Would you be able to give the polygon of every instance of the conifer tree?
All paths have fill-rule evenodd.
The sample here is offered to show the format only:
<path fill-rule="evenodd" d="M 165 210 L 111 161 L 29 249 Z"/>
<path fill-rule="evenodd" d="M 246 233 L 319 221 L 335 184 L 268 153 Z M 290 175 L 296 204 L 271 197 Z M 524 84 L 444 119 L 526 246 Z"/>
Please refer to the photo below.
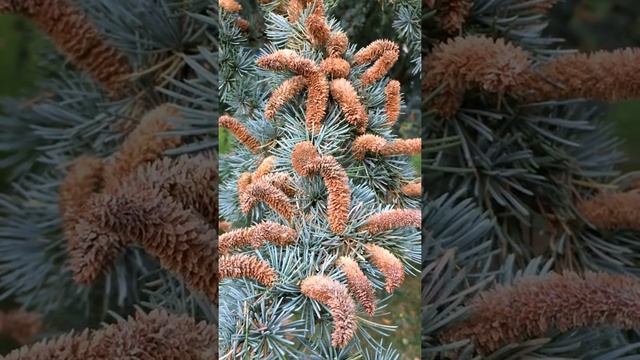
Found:
<path fill-rule="evenodd" d="M 1 329 L 21 343 L 51 337 L 13 352 L 7 359 L 77 359 L 168 358 L 211 359 L 217 354 L 216 304 L 217 300 L 217 253 L 216 249 L 217 195 L 216 125 L 218 104 L 217 95 L 216 4 L 200 0 L 181 1 L 147 0 L 140 1 L 0 0 L 0 14 L 16 14 L 34 23 L 51 45 L 44 50 L 42 67 L 45 78 L 36 91 L 18 99 L 6 99 L 2 106 L 3 157 L 0 165 L 12 175 L 9 191 L 0 197 L 0 298 L 30 312 L 7 310 L 3 315 Z M 117 322 L 98 331 L 99 322 L 113 322 Z"/>
<path fill-rule="evenodd" d="M 546 35 L 547 13 L 555 4 L 554 0 L 449 1 L 425 0 L 423 43 L 424 185 L 426 191 L 423 224 L 423 358 L 490 359 L 564 358 L 577 359 L 618 359 L 638 353 L 638 268 L 637 196 L 633 179 L 616 176 L 621 155 L 601 108 L 600 103 L 640 97 L 638 77 L 640 50 L 631 48 L 585 54 L 562 49 L 558 39 Z"/>
<path fill-rule="evenodd" d="M 415 275 L 419 258 L 420 186 L 407 155 L 420 153 L 421 141 L 394 136 L 393 125 L 404 116 L 401 83 L 391 77 L 398 59 L 408 56 L 410 48 L 387 39 L 376 39 L 370 43 L 354 43 L 323 1 L 263 1 L 260 5 L 261 20 L 245 22 L 255 13 L 250 1 L 220 1 L 220 125 L 234 137 L 233 151 L 220 159 L 220 276 L 219 329 L 221 358 L 264 359 L 293 358 L 328 359 L 397 359 L 401 355 L 384 339 L 394 328 L 378 322 L 394 290 L 401 286 L 405 277 Z"/>

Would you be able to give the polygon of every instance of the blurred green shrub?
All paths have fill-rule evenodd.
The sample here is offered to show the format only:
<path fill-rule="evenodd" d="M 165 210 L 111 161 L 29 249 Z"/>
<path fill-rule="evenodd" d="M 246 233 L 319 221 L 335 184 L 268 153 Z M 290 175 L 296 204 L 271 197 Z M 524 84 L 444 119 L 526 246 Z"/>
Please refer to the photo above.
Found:
<path fill-rule="evenodd" d="M 32 87 L 37 78 L 36 65 L 36 58 L 35 54 L 40 43 L 38 34 L 24 19 L 14 16 L 0 16 L 0 59 L 0 96 L 15 95 L 20 93 L 26 88 Z"/>

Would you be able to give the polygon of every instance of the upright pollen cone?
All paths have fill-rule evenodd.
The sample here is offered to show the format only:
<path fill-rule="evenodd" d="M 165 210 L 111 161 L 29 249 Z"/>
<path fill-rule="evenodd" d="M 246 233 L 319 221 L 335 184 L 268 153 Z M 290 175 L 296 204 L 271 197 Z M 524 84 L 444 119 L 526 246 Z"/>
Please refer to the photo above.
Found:
<path fill-rule="evenodd" d="M 320 156 L 311 142 L 307 141 L 296 144 L 292 153 L 292 166 L 297 173 L 302 176 L 310 176 L 318 174 L 323 178 L 328 191 L 328 218 L 331 230 L 335 233 L 341 233 L 345 230 L 347 223 L 351 200 L 351 191 L 347 174 L 341 164 L 332 156 Z"/>

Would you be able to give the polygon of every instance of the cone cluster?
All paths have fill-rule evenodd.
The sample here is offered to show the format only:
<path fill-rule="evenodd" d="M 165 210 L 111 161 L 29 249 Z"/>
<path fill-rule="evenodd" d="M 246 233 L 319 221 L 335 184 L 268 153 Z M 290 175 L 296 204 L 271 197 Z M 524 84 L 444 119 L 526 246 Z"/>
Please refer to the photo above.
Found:
<path fill-rule="evenodd" d="M 387 141 L 373 134 L 366 134 L 369 127 L 369 112 L 361 94 L 365 88 L 378 82 L 388 73 L 399 57 L 399 46 L 389 40 L 378 40 L 352 56 L 347 54 L 349 41 L 343 32 L 331 30 L 325 17 L 323 1 L 290 0 L 285 9 L 275 10 L 287 13 L 288 21 L 304 25 L 306 35 L 314 47 L 321 50 L 326 57 L 317 61 L 306 58 L 294 50 L 281 49 L 259 56 L 257 66 L 265 70 L 293 74 L 271 92 L 264 109 L 264 118 L 276 122 L 286 104 L 301 96 L 305 96 L 305 125 L 312 139 L 322 129 L 330 99 L 334 100 L 346 121 L 359 137 L 352 145 L 353 152 L 362 159 L 367 152 L 385 156 L 418 154 L 421 149 L 420 139 Z M 295 202 L 290 198 L 299 193 L 297 180 L 277 171 L 277 167 L 288 160 L 296 175 L 305 178 L 320 176 L 327 190 L 327 217 L 330 232 L 340 236 L 347 232 L 351 207 L 351 188 L 347 171 L 336 157 L 320 153 L 313 140 L 299 142 L 294 146 L 290 159 L 278 159 L 266 155 L 255 171 L 242 173 L 236 181 L 241 210 L 246 215 L 259 203 L 263 203 L 291 225 L 296 223 L 300 210 L 294 208 Z M 353 337 L 357 328 L 355 297 L 367 314 L 374 316 L 377 301 L 373 284 L 365 275 L 359 263 L 351 256 L 343 256 L 334 264 L 345 274 L 347 286 L 324 275 L 310 275 L 300 283 L 301 292 L 306 296 L 327 306 L 333 320 L 332 345 L 338 348 L 346 346 Z M 252 279 L 265 286 L 272 286 L 277 279 L 275 271 L 262 259 L 252 255 L 232 255 L 233 250 L 248 247 L 258 248 L 268 242 L 280 246 L 290 245 L 296 240 L 297 231 L 285 225 L 266 221 L 241 229 L 227 229 L 220 237 L 220 251 L 226 255 L 220 259 L 221 277 Z M 390 293 L 404 281 L 404 266 L 398 258 L 386 249 L 372 243 L 364 246 L 370 260 L 386 277 L 386 290 Z M 414 226 L 413 214 L 407 210 L 396 215 L 402 222 L 389 227 L 386 223 L 392 215 L 379 214 L 372 217 L 366 228 L 352 230 L 375 234 L 395 227 Z M 401 105 L 400 82 L 392 80 L 385 85 L 387 126 L 395 125 L 400 115 Z M 221 125 L 231 130 L 241 143 L 254 152 L 266 151 L 269 146 L 261 146 L 244 128 L 224 117 Z M 349 80 L 351 71 L 356 68 L 363 73 L 359 80 Z M 407 184 L 407 188 L 397 192 L 417 194 L 416 186 Z M 375 145 L 365 144 L 369 138 Z"/>
<path fill-rule="evenodd" d="M 215 247 L 215 230 L 211 224 L 217 221 L 217 194 L 214 187 L 217 176 L 217 163 L 211 155 L 182 156 L 175 158 L 163 157 L 163 152 L 180 144 L 180 139 L 175 137 L 163 138 L 159 132 L 172 129 L 171 120 L 178 116 L 172 105 L 162 105 L 147 114 L 123 143 L 120 150 L 111 158 L 81 157 L 72 165 L 60 188 L 61 209 L 64 222 L 63 226 L 70 258 L 69 264 L 75 280 L 81 284 L 91 283 L 109 268 L 125 247 L 134 244 L 140 245 L 149 253 L 160 261 L 161 266 L 181 276 L 192 289 L 203 292 L 213 301 L 217 300 L 217 254 Z"/>
<path fill-rule="evenodd" d="M 163 311 L 155 310 L 149 313 L 137 312 L 133 318 L 120 320 L 114 324 L 106 326 L 98 330 L 86 330 L 76 333 L 72 332 L 53 339 L 40 342 L 14 350 L 2 359 L 9 360 L 35 360 L 56 359 L 75 360 L 98 359 L 120 359 L 163 360 L 181 359 L 190 360 L 208 360 L 217 358 L 217 328 L 204 322 L 198 323 L 190 317 L 174 315 Z"/>

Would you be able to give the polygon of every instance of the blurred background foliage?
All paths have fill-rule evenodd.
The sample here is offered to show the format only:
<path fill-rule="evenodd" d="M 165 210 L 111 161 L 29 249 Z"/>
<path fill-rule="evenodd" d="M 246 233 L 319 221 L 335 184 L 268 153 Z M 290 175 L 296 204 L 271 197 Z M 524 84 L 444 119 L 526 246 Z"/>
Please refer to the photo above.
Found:
<path fill-rule="evenodd" d="M 28 21 L 16 16 L 0 16 L 0 95 L 3 96 L 20 94 L 32 86 L 37 78 L 36 59 L 37 48 L 42 45 L 42 41 L 37 33 Z"/>
<path fill-rule="evenodd" d="M 585 51 L 593 51 L 597 49 L 608 50 L 633 46 L 640 46 L 640 0 L 563 0 L 553 9 L 552 16 L 553 20 L 547 32 L 566 39 L 565 47 L 576 48 Z M 631 171 L 640 169 L 640 118 L 640 101 L 626 101 L 610 105 L 608 111 L 605 116 L 607 121 L 615 123 L 619 137 L 624 140 L 623 149 L 628 159 L 624 171 Z"/>
<path fill-rule="evenodd" d="M 36 66 L 37 62 L 36 55 L 38 48 L 42 46 L 42 40 L 30 24 L 22 18 L 14 16 L 0 16 L 0 98 L 24 94 L 32 89 L 38 77 Z M 18 345 L 14 339 L 0 334 L 0 354 L 4 354 Z M 0 170 L 0 191 L 6 186 L 4 175 Z M 0 308 L 11 308 L 13 304 L 8 304 L 9 300 L 0 304 Z M 0 131 L 4 131 L 1 122 Z M 3 106 L 0 102 L 0 113 Z"/>
<path fill-rule="evenodd" d="M 15 96 L 28 94 L 29 90 L 34 88 L 37 81 L 40 77 L 38 71 L 38 57 L 37 55 L 46 44 L 46 40 L 42 38 L 29 22 L 22 18 L 17 16 L 4 15 L 0 17 L 0 112 L 2 109 L 2 104 L 1 99 L 8 96 Z M 0 169 L 0 190 L 4 189 L 7 185 L 4 175 Z M 4 131 L 1 123 L 0 125 L 0 131 Z M 0 160 L 2 155 L 0 152 Z"/>

